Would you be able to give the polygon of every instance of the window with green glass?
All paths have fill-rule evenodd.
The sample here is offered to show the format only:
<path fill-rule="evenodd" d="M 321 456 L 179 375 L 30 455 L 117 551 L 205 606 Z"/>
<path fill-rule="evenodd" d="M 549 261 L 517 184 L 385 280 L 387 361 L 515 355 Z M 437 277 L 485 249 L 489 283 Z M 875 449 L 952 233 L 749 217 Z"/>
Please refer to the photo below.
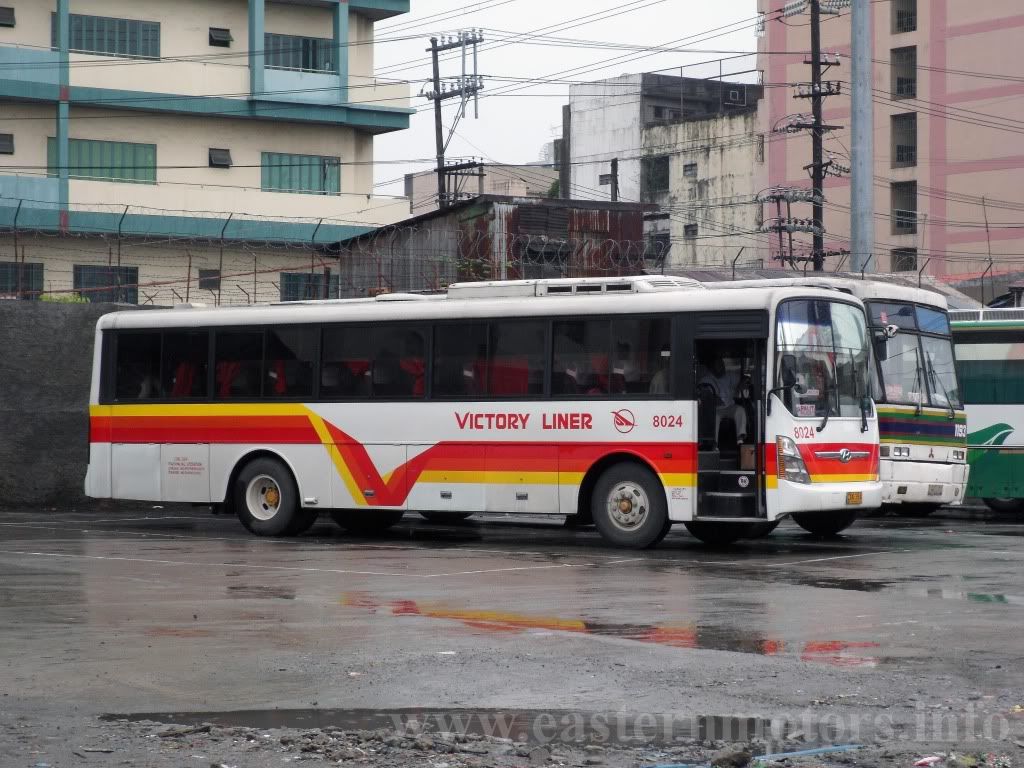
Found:
<path fill-rule="evenodd" d="M 265 33 L 265 66 L 269 68 L 316 72 L 333 72 L 334 53 L 337 47 L 332 39 L 288 35 L 272 33 Z"/>
<path fill-rule="evenodd" d="M 336 194 L 340 192 L 340 161 L 338 157 L 332 157 L 262 152 L 262 173 L 261 186 L 263 191 L 318 194 Z"/>
<path fill-rule="evenodd" d="M 69 176 L 73 178 L 149 184 L 156 184 L 157 145 L 123 142 L 69 139 Z M 47 142 L 47 154 L 48 174 L 55 177 L 58 173 L 56 140 L 51 136 Z"/>
<path fill-rule="evenodd" d="M 70 14 L 69 47 L 72 52 L 150 59 L 160 59 L 160 23 L 147 21 L 88 15 Z M 51 47 L 58 48 L 56 14 L 51 12 Z"/>

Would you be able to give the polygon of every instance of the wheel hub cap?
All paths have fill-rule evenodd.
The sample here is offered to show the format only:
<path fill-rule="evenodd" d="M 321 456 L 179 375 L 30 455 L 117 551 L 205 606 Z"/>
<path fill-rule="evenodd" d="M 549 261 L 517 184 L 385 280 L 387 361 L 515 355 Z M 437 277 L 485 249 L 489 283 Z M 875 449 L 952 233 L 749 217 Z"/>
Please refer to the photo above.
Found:
<path fill-rule="evenodd" d="M 631 531 L 643 525 L 647 518 L 650 505 L 645 492 L 640 486 L 630 482 L 624 482 L 614 487 L 610 493 L 607 502 L 611 523 L 622 530 Z"/>
<path fill-rule="evenodd" d="M 269 521 L 278 513 L 282 499 L 281 489 L 275 479 L 267 475 L 261 475 L 252 479 L 247 486 L 245 497 L 248 512 L 257 519 L 263 521 Z"/>

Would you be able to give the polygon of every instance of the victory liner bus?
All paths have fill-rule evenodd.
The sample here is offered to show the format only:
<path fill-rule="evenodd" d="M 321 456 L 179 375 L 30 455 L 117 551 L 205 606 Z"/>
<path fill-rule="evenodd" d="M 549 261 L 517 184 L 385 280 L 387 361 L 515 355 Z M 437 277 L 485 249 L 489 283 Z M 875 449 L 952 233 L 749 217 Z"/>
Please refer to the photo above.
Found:
<path fill-rule="evenodd" d="M 90 497 L 222 505 L 256 535 L 295 535 L 311 527 L 323 509 L 344 529 L 366 532 L 393 526 L 406 511 L 454 515 L 488 512 L 576 515 L 595 524 L 607 543 L 636 549 L 656 545 L 678 521 L 705 542 L 722 543 L 765 534 L 787 515 L 816 535 L 834 534 L 880 503 L 878 422 L 870 393 L 871 343 L 862 302 L 852 296 L 800 286 L 737 290 L 728 296 L 673 277 L 517 281 L 452 285 L 444 295 L 385 295 L 370 299 L 305 302 L 250 308 L 189 308 L 111 313 L 98 320 L 90 404 L 90 461 L 84 488 Z"/>
<path fill-rule="evenodd" d="M 994 511 L 1024 512 L 1024 310 L 1008 309 L 963 310 L 950 312 L 957 363 L 968 413 L 968 458 L 970 465 L 970 478 L 967 493 L 970 497 L 983 499 Z"/>
<path fill-rule="evenodd" d="M 880 464 L 884 505 L 903 515 L 926 515 L 945 505 L 962 504 L 967 483 L 967 419 L 954 362 L 947 301 L 940 293 L 882 281 L 814 276 L 810 277 L 707 283 L 709 287 L 727 288 L 766 285 L 811 286 L 849 293 L 865 302 L 874 341 L 873 397 L 877 404 L 881 443 Z"/>

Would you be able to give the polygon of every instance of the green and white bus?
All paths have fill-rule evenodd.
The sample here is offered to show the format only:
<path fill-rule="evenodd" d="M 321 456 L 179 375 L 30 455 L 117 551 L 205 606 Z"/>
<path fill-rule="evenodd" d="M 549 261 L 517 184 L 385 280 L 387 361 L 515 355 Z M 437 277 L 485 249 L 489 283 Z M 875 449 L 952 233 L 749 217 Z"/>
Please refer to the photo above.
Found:
<path fill-rule="evenodd" d="M 970 468 L 967 496 L 983 499 L 994 511 L 1024 512 L 1024 309 L 983 309 L 950 311 L 957 365 L 968 416 L 968 457 Z"/>

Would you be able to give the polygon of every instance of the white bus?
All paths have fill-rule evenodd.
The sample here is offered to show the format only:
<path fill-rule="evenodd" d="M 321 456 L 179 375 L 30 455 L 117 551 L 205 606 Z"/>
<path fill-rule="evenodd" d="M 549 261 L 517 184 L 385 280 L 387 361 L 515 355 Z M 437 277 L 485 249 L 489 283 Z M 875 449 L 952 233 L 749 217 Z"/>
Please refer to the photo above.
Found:
<path fill-rule="evenodd" d="M 90 405 L 90 462 L 84 487 L 89 497 L 222 504 L 256 535 L 294 535 L 309 528 L 323 509 L 348 530 L 377 530 L 395 524 L 406 511 L 462 515 L 480 512 L 575 515 L 592 521 L 610 544 L 635 548 L 653 546 L 679 521 L 705 542 L 722 543 L 763 534 L 789 515 L 808 531 L 828 535 L 880 503 L 877 419 L 870 396 L 870 343 L 863 306 L 855 297 L 805 287 L 749 289 L 723 296 L 688 280 L 640 277 L 457 284 L 438 296 L 399 295 L 249 308 L 183 308 L 112 313 L 98 321 Z"/>
<path fill-rule="evenodd" d="M 883 503 L 904 515 L 926 515 L 944 505 L 961 505 L 967 487 L 967 421 L 954 359 L 947 300 L 940 293 L 884 281 L 810 276 L 778 279 L 706 283 L 711 288 L 747 287 L 763 285 L 815 287 L 840 291 L 860 298 L 865 304 L 874 341 L 873 397 L 877 403 L 880 435 L 880 473 L 883 484 Z"/>

